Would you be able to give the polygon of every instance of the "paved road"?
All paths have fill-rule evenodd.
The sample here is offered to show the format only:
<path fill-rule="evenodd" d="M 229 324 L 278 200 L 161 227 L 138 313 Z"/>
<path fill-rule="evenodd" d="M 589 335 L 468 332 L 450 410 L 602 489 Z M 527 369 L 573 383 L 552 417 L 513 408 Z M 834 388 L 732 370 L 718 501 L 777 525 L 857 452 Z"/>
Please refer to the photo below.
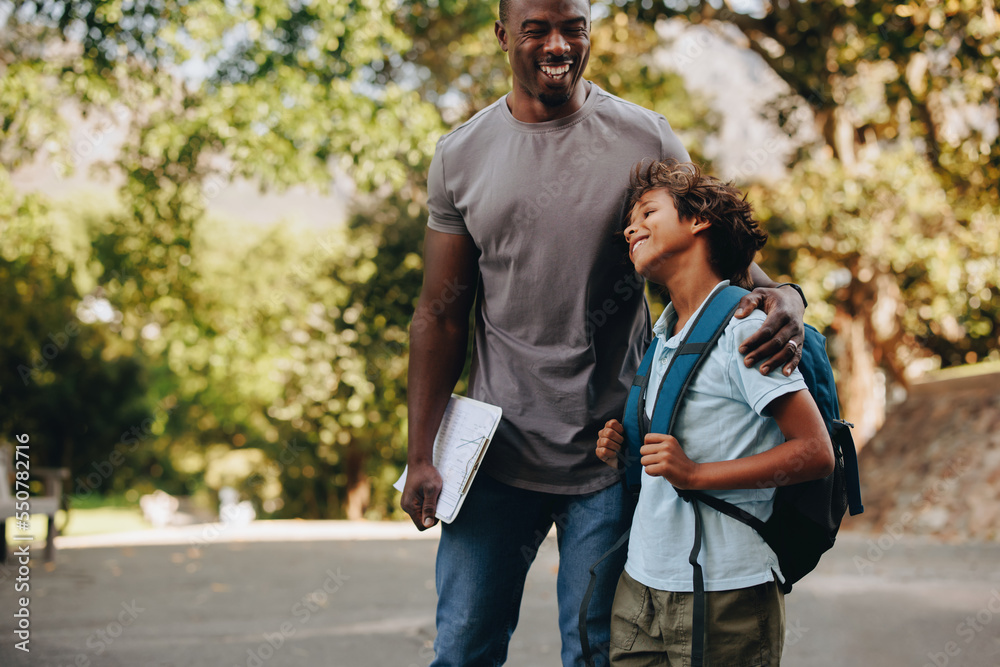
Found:
<path fill-rule="evenodd" d="M 33 560 L 30 572 L 30 655 L 14 649 L 18 603 L 16 560 L 0 571 L 0 666 L 107 667 L 340 667 L 427 666 L 433 632 L 435 539 L 381 539 L 377 528 L 358 539 L 318 532 L 304 538 L 255 541 L 252 534 L 177 539 L 178 544 L 60 548 L 54 567 Z M 872 666 L 885 667 L 1000 667 L 1000 544 L 951 546 L 881 535 L 881 547 L 874 538 L 845 535 L 820 566 L 787 599 L 788 633 L 784 664 L 793 667 Z M 527 584 L 520 625 L 514 636 L 508 665 L 556 667 L 560 664 L 555 614 L 556 547 L 551 537 L 543 545 Z"/>

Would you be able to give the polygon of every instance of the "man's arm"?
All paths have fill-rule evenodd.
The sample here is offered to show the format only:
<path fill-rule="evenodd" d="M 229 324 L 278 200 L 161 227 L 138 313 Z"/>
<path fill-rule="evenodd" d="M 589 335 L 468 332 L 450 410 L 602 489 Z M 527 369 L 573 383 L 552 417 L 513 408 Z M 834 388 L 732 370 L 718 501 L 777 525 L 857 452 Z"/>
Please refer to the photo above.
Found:
<path fill-rule="evenodd" d="M 408 470 L 401 505 L 421 531 L 437 523 L 434 516 L 442 482 L 441 477 L 433 465 L 433 442 L 451 394 L 465 363 L 469 331 L 469 318 L 474 298 L 478 276 L 478 250 L 470 236 L 444 233 L 427 228 L 424 249 L 424 281 L 411 326 L 408 377 Z"/>
<path fill-rule="evenodd" d="M 750 268 L 750 277 L 755 287 L 754 291 L 740 302 L 735 314 L 739 318 L 745 317 L 756 308 L 761 308 L 768 315 L 760 329 L 741 344 L 739 353 L 744 354 L 747 367 L 751 367 L 763 358 L 767 358 L 760 371 L 765 375 L 773 368 L 784 363 L 782 371 L 787 377 L 799 365 L 804 337 L 803 317 L 805 308 L 797 292 L 791 288 L 777 289 L 776 284 L 753 262 Z M 690 162 L 689 154 L 664 118 L 661 127 L 661 159 L 673 159 L 679 162 Z"/>
<path fill-rule="evenodd" d="M 804 316 L 805 304 L 797 291 L 790 287 L 777 288 L 776 284 L 754 262 L 750 268 L 750 277 L 755 287 L 751 293 L 742 299 L 735 313 L 736 318 L 744 318 L 756 308 L 760 308 L 768 315 L 760 329 L 740 344 L 739 352 L 745 355 L 745 365 L 750 368 L 763 358 L 767 359 L 760 368 L 762 374 L 767 375 L 773 367 L 784 364 L 782 371 L 787 377 L 797 367 L 801 358 L 804 339 Z"/>

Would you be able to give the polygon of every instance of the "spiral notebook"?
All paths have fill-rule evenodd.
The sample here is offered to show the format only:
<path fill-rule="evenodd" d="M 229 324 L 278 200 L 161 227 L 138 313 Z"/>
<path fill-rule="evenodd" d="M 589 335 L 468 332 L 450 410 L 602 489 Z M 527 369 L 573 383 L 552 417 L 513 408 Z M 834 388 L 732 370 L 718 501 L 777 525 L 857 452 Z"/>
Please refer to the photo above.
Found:
<path fill-rule="evenodd" d="M 452 394 L 434 442 L 433 461 L 441 476 L 443 484 L 436 511 L 436 517 L 446 523 L 451 523 L 458 514 L 501 419 L 502 411 L 500 407 L 465 397 Z M 393 487 L 402 492 L 406 480 L 407 470 L 405 469 Z"/>

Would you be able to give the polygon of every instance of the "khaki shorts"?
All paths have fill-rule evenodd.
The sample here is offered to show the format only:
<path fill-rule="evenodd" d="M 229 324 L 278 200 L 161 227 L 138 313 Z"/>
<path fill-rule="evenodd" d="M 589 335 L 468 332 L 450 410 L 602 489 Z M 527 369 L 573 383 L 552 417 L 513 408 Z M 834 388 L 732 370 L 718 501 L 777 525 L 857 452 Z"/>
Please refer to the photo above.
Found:
<path fill-rule="evenodd" d="M 661 591 L 644 586 L 623 572 L 619 580 L 612 609 L 610 663 L 616 667 L 660 666 L 689 667 L 692 635 L 692 608 L 693 594 Z M 752 667 L 779 666 L 783 647 L 785 619 L 784 594 L 775 581 L 743 589 L 706 593 L 706 618 L 705 667 Z"/>

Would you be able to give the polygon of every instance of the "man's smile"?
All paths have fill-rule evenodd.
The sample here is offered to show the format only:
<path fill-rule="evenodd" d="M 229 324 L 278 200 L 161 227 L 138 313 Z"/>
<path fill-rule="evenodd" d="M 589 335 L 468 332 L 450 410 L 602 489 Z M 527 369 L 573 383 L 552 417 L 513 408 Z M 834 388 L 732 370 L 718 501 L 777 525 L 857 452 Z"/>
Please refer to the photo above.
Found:
<path fill-rule="evenodd" d="M 539 69 L 548 77 L 555 80 L 561 80 L 569 72 L 572 62 L 561 62 L 563 63 L 540 64 Z"/>

